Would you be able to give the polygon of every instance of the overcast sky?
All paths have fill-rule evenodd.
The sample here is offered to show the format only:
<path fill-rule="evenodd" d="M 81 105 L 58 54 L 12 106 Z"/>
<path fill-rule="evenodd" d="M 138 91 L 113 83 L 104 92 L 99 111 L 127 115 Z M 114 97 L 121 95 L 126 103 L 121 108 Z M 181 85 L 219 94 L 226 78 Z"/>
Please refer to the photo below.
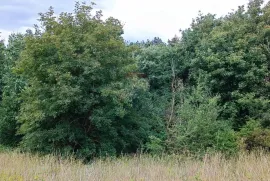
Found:
<path fill-rule="evenodd" d="M 93 0 L 97 4 L 96 8 L 102 10 L 105 17 L 112 16 L 119 19 L 125 24 L 124 28 L 125 32 L 124 37 L 127 40 L 131 41 L 151 39 L 156 36 L 160 37 L 165 41 L 173 37 L 174 35 L 179 34 L 179 29 L 183 29 L 188 28 L 193 18 L 195 18 L 200 10 L 205 14 L 209 13 L 216 14 L 219 16 L 225 15 L 233 9 L 236 9 L 240 5 L 248 4 L 248 0 Z M 73 9 L 75 0 L 0 0 L 0 30 L 2 38 L 6 39 L 11 32 L 23 32 L 37 22 L 38 14 L 40 12 L 46 12 L 49 6 L 55 7 L 55 12 L 71 12 Z"/>

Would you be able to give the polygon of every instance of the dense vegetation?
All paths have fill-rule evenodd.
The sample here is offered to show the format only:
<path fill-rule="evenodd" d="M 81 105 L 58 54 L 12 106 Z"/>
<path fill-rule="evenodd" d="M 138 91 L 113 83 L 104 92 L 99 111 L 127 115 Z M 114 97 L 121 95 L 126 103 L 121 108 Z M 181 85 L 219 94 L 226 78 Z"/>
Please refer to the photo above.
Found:
<path fill-rule="evenodd" d="M 229 155 L 234 154 L 241 149 L 249 150 L 259 148 L 270 149 L 270 20 L 270 3 L 263 6 L 263 0 L 254 0 L 249 2 L 247 9 L 243 6 L 223 17 L 218 18 L 211 14 L 200 14 L 193 20 L 190 28 L 182 31 L 181 37 L 175 37 L 165 43 L 159 38 L 146 42 L 128 43 L 122 38 L 123 26 L 119 20 L 112 18 L 103 20 L 101 11 L 93 13 L 93 5 L 76 3 L 74 13 L 62 13 L 58 18 L 51 7 L 47 13 L 40 13 L 40 24 L 35 26 L 35 31 L 28 30 L 25 34 L 12 34 L 6 46 L 1 41 L 0 48 L 0 91 L 1 95 L 0 110 L 0 144 L 31 152 L 46 153 L 73 153 L 79 158 L 91 158 L 104 155 L 116 155 L 144 151 L 156 154 L 167 153 L 203 155 L 207 152 L 223 152 Z"/>

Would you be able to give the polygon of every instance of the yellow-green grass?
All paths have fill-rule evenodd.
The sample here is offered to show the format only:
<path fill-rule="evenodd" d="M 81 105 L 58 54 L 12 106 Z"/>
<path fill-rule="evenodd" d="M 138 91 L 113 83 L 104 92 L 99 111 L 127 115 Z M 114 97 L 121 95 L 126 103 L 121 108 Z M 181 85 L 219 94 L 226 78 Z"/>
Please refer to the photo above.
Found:
<path fill-rule="evenodd" d="M 132 157 L 123 157 L 115 159 L 97 160 L 90 164 L 86 165 L 78 161 L 72 159 L 66 160 L 60 160 L 52 156 L 41 157 L 33 156 L 26 154 L 21 154 L 13 152 L 8 153 L 0 153 L 0 180 L 3 181 L 183 181 L 187 180 L 202 181 L 261 181 L 266 181 L 270 180 L 270 155 L 261 153 L 242 154 L 236 158 L 226 159 L 220 155 L 208 156 L 201 160 L 197 160 L 177 157 L 175 156 L 155 157 L 143 155 Z"/>

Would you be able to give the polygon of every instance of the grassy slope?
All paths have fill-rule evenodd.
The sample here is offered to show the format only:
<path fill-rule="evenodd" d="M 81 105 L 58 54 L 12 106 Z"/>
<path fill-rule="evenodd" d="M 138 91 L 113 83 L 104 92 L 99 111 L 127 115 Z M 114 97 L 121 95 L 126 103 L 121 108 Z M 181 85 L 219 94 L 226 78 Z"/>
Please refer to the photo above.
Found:
<path fill-rule="evenodd" d="M 143 156 L 131 158 L 123 157 L 123 158 L 107 160 L 106 161 L 98 160 L 90 165 L 84 165 L 77 161 L 71 160 L 58 160 L 51 156 L 43 157 L 36 157 L 24 154 L 10 153 L 0 153 L 0 181 L 52 181 L 87 181 L 153 181 L 168 181 L 177 180 L 182 181 L 186 180 L 215 181 L 246 181 L 250 180 L 255 181 L 265 181 L 270 180 L 270 155 L 260 154 L 253 154 L 249 155 L 243 154 L 236 159 L 227 160 L 218 155 L 210 157 L 206 157 L 201 161 L 197 161 L 190 159 L 179 159 L 166 157 L 162 158 L 155 158 L 148 156 Z"/>

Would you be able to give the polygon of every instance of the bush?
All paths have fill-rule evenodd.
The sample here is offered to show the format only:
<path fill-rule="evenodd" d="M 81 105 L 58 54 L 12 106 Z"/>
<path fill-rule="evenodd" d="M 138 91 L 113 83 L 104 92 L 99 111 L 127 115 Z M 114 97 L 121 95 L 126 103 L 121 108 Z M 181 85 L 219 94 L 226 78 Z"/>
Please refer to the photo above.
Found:
<path fill-rule="evenodd" d="M 254 120 L 249 120 L 246 125 L 242 128 L 238 134 L 239 138 L 239 144 L 242 148 L 243 149 L 249 151 L 260 149 L 264 149 L 265 150 L 270 151 L 270 129 L 262 128 L 259 122 Z"/>
<path fill-rule="evenodd" d="M 212 151 L 218 151 L 230 154 L 237 152 L 237 141 L 236 136 L 234 132 L 231 128 L 229 124 L 224 121 L 218 120 L 219 113 L 221 110 L 218 104 L 218 97 L 211 97 L 200 87 L 196 88 L 198 89 L 193 89 L 191 93 L 184 95 L 183 103 L 178 106 L 178 111 L 177 120 L 174 126 L 171 131 L 172 133 L 171 139 L 168 143 L 170 151 L 180 153 L 186 153 L 197 154 L 201 155 L 207 152 Z"/>
<path fill-rule="evenodd" d="M 150 139 L 149 142 L 146 143 L 146 150 L 153 154 L 158 154 L 156 155 L 163 153 L 165 150 L 164 140 L 161 139 L 156 137 L 157 136 L 150 136 L 149 139 Z"/>

